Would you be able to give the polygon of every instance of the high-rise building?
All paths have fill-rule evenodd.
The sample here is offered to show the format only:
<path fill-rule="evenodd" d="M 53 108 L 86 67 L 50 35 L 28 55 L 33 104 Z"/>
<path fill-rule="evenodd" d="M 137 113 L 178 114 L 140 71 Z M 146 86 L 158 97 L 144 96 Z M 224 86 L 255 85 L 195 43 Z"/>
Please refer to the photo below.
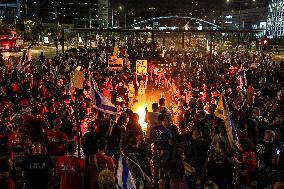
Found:
<path fill-rule="evenodd" d="M 222 16 L 223 20 L 222 25 L 223 28 L 232 29 L 258 29 L 265 30 L 266 28 L 267 22 L 266 24 L 267 16 L 267 11 L 268 13 L 267 7 L 259 7 L 261 8 L 256 8 L 246 9 L 239 11 L 233 11 L 235 10 L 229 11 L 223 11 Z"/>
<path fill-rule="evenodd" d="M 100 28 L 107 28 L 112 26 L 112 25 L 111 21 L 112 22 L 110 18 L 111 16 L 110 14 L 111 10 L 110 12 L 111 8 L 110 10 L 110 4 L 108 0 L 98 0 L 98 24 Z"/>
<path fill-rule="evenodd" d="M 20 0 L 8 0 L 4 1 L 0 1 L 0 18 L 1 20 L 8 19 L 20 19 L 21 17 L 20 11 L 21 7 Z"/>
<path fill-rule="evenodd" d="M 24 13 L 25 17 L 30 18 L 35 18 L 40 20 L 44 23 L 54 23 L 57 17 L 59 23 L 64 24 L 71 24 L 77 27 L 91 28 L 92 27 L 98 27 L 99 23 L 98 6 L 98 0 L 23 0 L 25 5 L 24 4 L 25 9 Z"/>
<path fill-rule="evenodd" d="M 269 36 L 275 37 L 284 36 L 284 0 L 271 0 L 268 7 L 268 11 L 267 28 Z"/>

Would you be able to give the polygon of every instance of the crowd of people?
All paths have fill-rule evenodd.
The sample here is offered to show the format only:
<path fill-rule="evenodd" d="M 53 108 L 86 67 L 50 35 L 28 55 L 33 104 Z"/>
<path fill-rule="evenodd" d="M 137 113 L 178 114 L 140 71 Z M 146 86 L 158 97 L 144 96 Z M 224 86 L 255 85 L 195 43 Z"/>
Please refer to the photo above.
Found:
<path fill-rule="evenodd" d="M 64 189 L 109 189 L 116 188 L 118 163 L 121 156 L 125 159 L 135 182 L 135 188 L 185 189 L 198 188 L 272 188 L 277 189 L 284 188 L 284 128 L 282 123 L 284 106 L 282 97 L 283 85 L 283 62 L 274 62 L 270 56 L 245 53 L 227 52 L 219 52 L 215 54 L 188 51 L 180 52 L 170 51 L 161 57 L 155 57 L 155 61 L 149 56 L 143 59 L 148 59 L 148 73 L 144 75 L 136 75 L 135 64 L 136 55 L 140 53 L 128 46 L 127 53 L 119 55 L 128 60 L 120 71 L 108 70 L 106 51 L 100 49 L 95 52 L 82 55 L 72 52 L 49 59 L 42 53 L 38 60 L 34 60 L 22 73 L 17 70 L 17 63 L 4 60 L 1 56 L 0 96 L 0 189 L 24 188 L 29 189 L 59 188 Z M 224 121 L 214 115 L 222 94 L 226 99 L 238 138 L 235 145 L 231 145 Z M 118 108 L 116 114 L 110 114 L 97 110 L 93 105 L 93 98 L 89 81 L 90 74 L 96 83 L 100 92 Z M 136 108 L 148 103 L 144 118 L 135 112 Z M 141 119 L 148 125 L 145 129 L 140 123 Z"/>

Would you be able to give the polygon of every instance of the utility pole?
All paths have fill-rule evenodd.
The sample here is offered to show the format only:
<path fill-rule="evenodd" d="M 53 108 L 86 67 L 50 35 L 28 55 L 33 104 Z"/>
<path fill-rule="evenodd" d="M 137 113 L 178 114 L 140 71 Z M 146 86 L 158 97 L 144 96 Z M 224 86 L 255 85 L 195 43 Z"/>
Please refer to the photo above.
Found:
<path fill-rule="evenodd" d="M 56 31 L 55 40 L 56 52 L 56 56 L 58 56 L 58 7 L 57 0 L 54 1 L 55 16 L 55 33 Z"/>
<path fill-rule="evenodd" d="M 89 0 L 89 28 L 92 28 L 92 22 L 91 9 L 91 0 Z"/>
<path fill-rule="evenodd" d="M 124 16 L 124 25 L 125 25 L 124 27 L 126 30 L 127 26 L 127 17 L 126 19 L 127 13 L 125 13 Z"/>

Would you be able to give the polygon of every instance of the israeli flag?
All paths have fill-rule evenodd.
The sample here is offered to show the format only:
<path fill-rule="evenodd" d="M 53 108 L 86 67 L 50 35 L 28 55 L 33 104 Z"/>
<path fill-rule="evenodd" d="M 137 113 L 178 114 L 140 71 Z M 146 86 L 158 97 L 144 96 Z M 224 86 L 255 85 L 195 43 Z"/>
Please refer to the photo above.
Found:
<path fill-rule="evenodd" d="M 134 180 L 131 174 L 131 173 L 128 168 L 126 161 L 124 160 L 122 155 L 121 154 L 118 162 L 117 175 L 117 189 L 136 189 L 135 181 Z"/>
<path fill-rule="evenodd" d="M 89 78 L 91 94 L 95 108 L 105 113 L 113 114 L 117 114 L 117 110 L 116 106 L 112 104 L 110 100 L 108 99 L 102 94 L 99 91 L 91 76 Z"/>
<path fill-rule="evenodd" d="M 26 52 L 25 52 L 20 60 L 19 64 L 17 66 L 18 71 L 21 73 L 25 71 L 26 69 L 30 67 L 32 59 L 32 56 L 31 45 L 27 48 Z"/>
<path fill-rule="evenodd" d="M 99 57 L 101 62 L 105 64 L 107 60 L 106 58 L 107 58 L 106 50 L 104 49 L 105 50 L 101 53 L 100 57 Z"/>

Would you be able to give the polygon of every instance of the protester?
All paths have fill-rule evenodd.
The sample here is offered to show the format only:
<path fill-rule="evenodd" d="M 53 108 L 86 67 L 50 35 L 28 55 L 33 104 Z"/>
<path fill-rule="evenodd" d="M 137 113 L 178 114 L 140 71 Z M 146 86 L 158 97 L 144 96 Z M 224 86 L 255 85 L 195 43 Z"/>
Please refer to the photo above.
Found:
<path fill-rule="evenodd" d="M 27 189 L 35 189 L 39 188 L 46 189 L 48 188 L 48 179 L 50 175 L 49 176 L 52 166 L 51 161 L 48 156 L 47 156 L 42 152 L 43 148 L 41 144 L 37 142 L 36 142 L 32 144 L 32 154 L 26 157 L 24 161 L 24 166 L 23 170 L 26 176 L 26 185 Z"/>
<path fill-rule="evenodd" d="M 164 117 L 161 113 L 158 117 L 158 122 L 157 126 L 153 127 L 150 134 L 150 138 L 151 140 L 154 144 L 154 155 L 153 159 L 154 169 L 154 184 L 157 185 L 158 181 L 165 179 L 165 172 L 164 167 L 166 162 L 169 157 L 172 143 L 172 136 L 170 130 L 165 127 L 164 124 Z"/>
<path fill-rule="evenodd" d="M 73 154 L 75 153 L 76 149 L 76 143 L 75 143 L 71 141 L 66 144 L 66 155 L 59 157 L 56 163 L 55 169 L 58 175 L 59 175 L 60 183 L 60 189 L 83 189 L 83 179 L 84 161 L 75 157 Z"/>
<path fill-rule="evenodd" d="M 99 189 L 116 189 L 115 180 L 115 178 L 113 172 L 107 169 L 101 171 L 98 177 L 98 181 Z"/>
<path fill-rule="evenodd" d="M 15 184 L 15 183 L 9 176 L 9 174 L 12 168 L 12 164 L 11 160 L 10 160 L 6 158 L 1 158 L 0 161 L 0 188 L 3 189 L 16 189 Z"/>
<path fill-rule="evenodd" d="M 65 153 L 65 144 L 66 144 L 68 140 L 67 136 L 64 132 L 60 131 L 60 128 L 62 124 L 61 120 L 58 117 L 54 122 L 52 127 L 47 131 L 48 150 L 49 155 L 52 159 L 53 163 L 55 163 L 58 157 L 63 156 Z"/>
<path fill-rule="evenodd" d="M 147 108 L 146 111 L 145 122 L 148 123 L 146 132 L 146 136 L 149 140 L 150 136 L 150 135 L 152 128 L 158 124 L 158 117 L 160 114 L 158 111 L 158 103 L 154 103 L 153 102 L 152 107 L 153 112 L 148 112 Z"/>
<path fill-rule="evenodd" d="M 111 171 L 114 175 L 115 169 L 114 160 L 106 155 L 105 154 L 106 147 L 107 145 L 107 141 L 105 138 L 101 138 L 97 143 L 98 152 L 95 154 L 89 156 L 88 160 L 90 168 L 90 189 L 94 189 L 98 188 L 98 178 L 100 174 L 102 171 L 107 169 Z"/>
<path fill-rule="evenodd" d="M 128 59 L 126 65 L 115 70 L 108 67 L 108 58 L 113 54 L 111 41 L 115 44 L 114 40 L 101 41 L 95 50 L 86 52 L 70 51 L 55 57 L 48 57 L 41 53 L 40 62 L 35 59 L 18 65 L 21 69 L 16 69 L 17 63 L 0 59 L 0 158 L 12 158 L 14 165 L 10 170 L 17 188 L 27 187 L 36 180 L 42 180 L 43 186 L 48 181 L 49 188 L 54 189 L 59 182 L 63 188 L 67 185 L 71 187 L 82 188 L 82 170 L 84 174 L 85 187 L 89 189 L 92 178 L 90 174 L 96 171 L 95 162 L 89 167 L 90 159 L 96 154 L 112 161 L 111 171 L 100 171 L 102 176 L 96 175 L 96 186 L 103 188 L 112 188 L 114 167 L 118 165 L 119 158 L 122 153 L 128 167 L 136 182 L 133 186 L 143 186 L 151 188 L 176 186 L 181 185 L 185 188 L 212 188 L 217 186 L 221 188 L 246 187 L 255 186 L 259 188 L 281 187 L 281 166 L 283 149 L 283 101 L 282 96 L 283 62 L 274 62 L 269 54 L 257 54 L 252 51 L 243 52 L 232 49 L 226 50 L 214 49 L 214 53 L 209 54 L 198 44 L 185 51 L 165 50 L 162 57 L 159 49 L 152 48 L 154 44 L 140 41 L 136 37 L 126 42 L 127 55 L 124 50 L 115 51 L 120 57 Z M 50 169 L 30 170 L 28 165 L 38 161 L 43 162 L 49 159 L 53 162 Z M 147 62 L 142 73 L 137 74 L 135 62 L 143 57 Z M 98 149 L 96 145 L 101 138 L 107 138 L 105 155 L 102 155 L 105 148 Z M 48 177 L 47 172 L 54 168 L 60 176 L 61 181 L 54 174 Z M 68 141 L 76 142 L 77 158 L 73 156 L 74 144 L 70 145 Z M 40 171 L 44 178 L 34 180 L 36 171 Z M 153 112 L 141 112 L 152 103 Z M 83 154 L 86 158 L 86 165 L 84 171 L 82 165 Z M 7 181 L 7 168 L 3 180 Z M 26 173 L 25 178 L 22 174 L 22 167 Z M 76 171 L 68 170 L 76 166 Z M 70 159 L 70 164 L 64 161 Z M 91 76 L 93 83 L 88 80 Z M 74 179 L 77 183 L 73 184 Z"/>

